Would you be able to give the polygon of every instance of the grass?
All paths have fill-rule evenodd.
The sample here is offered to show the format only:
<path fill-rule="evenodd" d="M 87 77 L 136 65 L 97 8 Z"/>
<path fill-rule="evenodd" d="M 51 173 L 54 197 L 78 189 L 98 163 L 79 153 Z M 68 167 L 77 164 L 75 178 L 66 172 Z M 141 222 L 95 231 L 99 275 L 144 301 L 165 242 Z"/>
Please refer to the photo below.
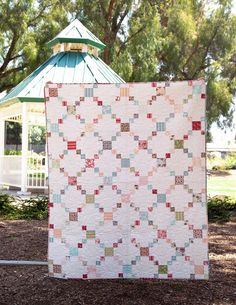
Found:
<path fill-rule="evenodd" d="M 228 176 L 215 176 L 211 176 L 207 181 L 207 188 L 208 194 L 226 195 L 236 197 L 236 177 L 235 175 L 231 176 L 232 175 Z"/>
<path fill-rule="evenodd" d="M 213 195 L 221 195 L 232 196 L 236 198 L 236 152 L 231 152 L 223 158 L 218 157 L 212 153 L 208 154 L 207 162 L 207 166 L 209 170 L 213 171 L 213 173 L 207 180 L 207 187 L 208 195 L 212 196 Z"/>

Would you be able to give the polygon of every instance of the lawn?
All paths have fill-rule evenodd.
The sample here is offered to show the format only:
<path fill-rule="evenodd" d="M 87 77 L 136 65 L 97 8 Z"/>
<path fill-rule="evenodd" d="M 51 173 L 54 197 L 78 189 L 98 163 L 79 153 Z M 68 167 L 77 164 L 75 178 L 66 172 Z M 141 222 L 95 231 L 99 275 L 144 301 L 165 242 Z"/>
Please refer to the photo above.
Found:
<path fill-rule="evenodd" d="M 235 170 L 233 171 L 229 171 L 221 173 L 219 172 L 211 175 L 207 180 L 207 187 L 208 195 L 212 196 L 217 195 L 226 195 L 236 197 L 236 175 Z"/>

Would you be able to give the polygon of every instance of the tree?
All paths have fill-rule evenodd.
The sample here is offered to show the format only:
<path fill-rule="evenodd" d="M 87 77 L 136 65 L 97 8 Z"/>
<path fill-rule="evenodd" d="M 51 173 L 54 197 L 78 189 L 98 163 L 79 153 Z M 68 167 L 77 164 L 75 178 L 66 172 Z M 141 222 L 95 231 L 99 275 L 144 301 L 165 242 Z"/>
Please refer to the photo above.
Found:
<path fill-rule="evenodd" d="M 152 7 L 148 1 L 143 1 L 133 7 L 127 26 L 127 34 L 124 40 L 120 41 L 119 45 L 114 52 L 116 56 L 112 65 L 127 81 L 151 81 L 156 80 L 157 69 L 160 63 L 157 53 L 161 45 L 161 38 L 160 40 L 161 31 L 160 18 L 157 7 Z M 128 68 L 129 74 L 125 74 L 125 65 Z"/>
<path fill-rule="evenodd" d="M 46 141 L 46 134 L 45 127 L 36 125 L 31 125 L 30 128 L 29 139 L 29 143 L 33 145 L 36 144 L 45 145 Z"/>
<path fill-rule="evenodd" d="M 164 43 L 163 47 L 157 56 L 161 60 L 160 69 L 158 73 L 159 79 L 167 79 L 180 80 L 205 78 L 207 85 L 207 110 L 208 128 L 215 121 L 222 127 L 230 127 L 233 117 L 233 98 L 235 94 L 236 71 L 235 67 L 236 49 L 236 17 L 231 15 L 231 1 L 219 1 L 213 6 L 207 6 L 207 1 L 173 1 L 172 5 L 166 10 L 165 21 L 162 25 Z"/>
<path fill-rule="evenodd" d="M 67 24 L 67 16 L 62 4 L 67 2 L 66 1 L 52 0 L 21 0 L 17 1 L 11 0 L 4 0 L 0 2 L 0 88 L 0 92 L 11 89 L 13 87 L 34 70 L 37 66 L 48 58 L 50 54 L 50 50 L 45 43 L 55 36 L 61 28 Z"/>
<path fill-rule="evenodd" d="M 125 23 L 130 14 L 132 10 L 134 0 L 100 0 L 90 1 L 82 0 L 78 0 L 73 4 L 71 5 L 70 10 L 72 18 L 78 18 L 97 36 L 107 45 L 102 55 L 104 61 L 109 65 L 111 64 L 116 56 L 114 52 L 116 45 L 120 43 L 120 39 L 125 35 Z"/>
<path fill-rule="evenodd" d="M 72 9 L 74 16 L 78 17 L 104 41 L 107 45 L 102 58 L 109 64 L 127 81 L 178 80 L 183 80 L 205 78 L 207 85 L 207 107 L 208 129 L 214 121 L 221 127 L 231 126 L 233 117 L 233 98 L 235 94 L 236 70 L 235 66 L 236 56 L 236 17 L 231 14 L 232 1 L 224 0 L 215 1 L 213 5 L 204 0 L 194 1 L 185 0 L 181 1 L 167 0 L 141 0 L 137 1 L 109 0 L 83 1 L 76 1 Z"/>

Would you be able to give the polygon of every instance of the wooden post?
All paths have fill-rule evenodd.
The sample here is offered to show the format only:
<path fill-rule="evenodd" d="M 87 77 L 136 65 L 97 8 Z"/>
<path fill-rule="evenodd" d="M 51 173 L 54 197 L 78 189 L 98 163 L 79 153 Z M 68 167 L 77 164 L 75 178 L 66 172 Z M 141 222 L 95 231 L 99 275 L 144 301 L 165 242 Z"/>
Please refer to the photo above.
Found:
<path fill-rule="evenodd" d="M 3 166 L 5 150 L 5 120 L 1 119 L 0 120 L 0 189 L 2 189 L 3 185 Z"/>
<path fill-rule="evenodd" d="M 29 191 L 28 193 L 27 190 L 27 164 L 28 144 L 28 118 L 27 103 L 23 102 L 22 105 L 22 151 L 21 170 L 21 191 L 17 193 L 21 195 L 30 195 Z"/>

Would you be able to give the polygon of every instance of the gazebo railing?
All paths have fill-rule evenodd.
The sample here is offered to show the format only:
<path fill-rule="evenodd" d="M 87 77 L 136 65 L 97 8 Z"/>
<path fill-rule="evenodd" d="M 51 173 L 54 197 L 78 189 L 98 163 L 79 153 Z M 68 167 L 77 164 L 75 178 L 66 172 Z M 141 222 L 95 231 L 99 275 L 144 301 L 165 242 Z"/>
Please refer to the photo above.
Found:
<path fill-rule="evenodd" d="M 48 175 L 47 158 L 44 156 L 36 156 L 32 155 L 27 157 L 27 189 L 46 189 L 48 186 L 47 179 L 48 181 Z M 12 186 L 17 187 L 21 187 L 22 183 L 21 179 L 22 179 L 22 155 L 2 155 L 0 158 L 0 184 Z"/>
<path fill-rule="evenodd" d="M 28 188 L 41 189 L 47 188 L 48 172 L 47 162 L 47 158 L 44 156 L 28 156 L 27 165 L 27 186 Z"/>

